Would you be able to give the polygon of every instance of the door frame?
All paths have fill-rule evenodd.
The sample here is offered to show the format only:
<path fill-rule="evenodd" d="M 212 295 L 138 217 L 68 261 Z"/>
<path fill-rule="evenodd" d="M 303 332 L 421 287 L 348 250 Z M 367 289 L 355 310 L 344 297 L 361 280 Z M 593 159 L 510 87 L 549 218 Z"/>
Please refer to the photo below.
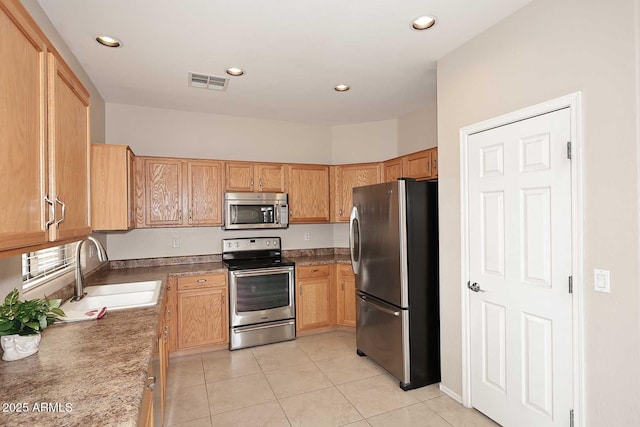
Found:
<path fill-rule="evenodd" d="M 471 376 L 470 303 L 467 283 L 470 279 L 469 267 L 470 263 L 468 215 L 468 142 L 471 135 L 568 107 L 570 111 L 571 152 L 571 200 L 572 206 L 571 213 L 572 231 L 571 235 L 573 287 L 572 312 L 572 333 L 573 393 L 574 426 L 581 426 L 585 425 L 584 412 L 584 313 L 583 244 L 583 146 L 582 93 L 579 91 L 461 128 L 459 132 L 460 142 L 460 210 L 461 254 L 461 278 L 460 287 L 461 291 L 462 335 L 462 404 L 467 407 L 472 407 L 471 390 Z"/>

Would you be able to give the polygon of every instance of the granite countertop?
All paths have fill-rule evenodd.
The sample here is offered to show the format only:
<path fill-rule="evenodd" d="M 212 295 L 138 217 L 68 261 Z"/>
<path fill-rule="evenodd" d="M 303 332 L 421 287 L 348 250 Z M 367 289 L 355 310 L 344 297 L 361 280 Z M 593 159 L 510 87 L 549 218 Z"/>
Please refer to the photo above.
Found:
<path fill-rule="evenodd" d="M 297 266 L 318 265 L 338 263 L 339 264 L 351 264 L 350 255 L 345 255 L 338 254 L 334 255 L 305 256 L 292 256 L 286 257 L 295 262 Z"/>
<path fill-rule="evenodd" d="M 101 320 L 54 324 L 43 332 L 39 352 L 22 360 L 10 362 L 0 361 L 0 426 L 22 426 L 26 425 L 43 426 L 136 426 L 147 377 L 147 369 L 153 353 L 161 307 L 160 303 L 152 307 L 108 312 Z M 201 274 L 226 271 L 221 262 L 154 267 L 102 269 L 88 279 L 89 284 L 101 284 L 133 281 L 164 280 L 159 300 L 163 300 L 166 278 L 170 275 L 182 275 Z"/>
<path fill-rule="evenodd" d="M 167 276 L 182 276 L 226 272 L 224 264 L 216 257 L 208 257 L 204 263 L 201 257 L 185 264 L 184 259 L 174 260 L 167 259 L 112 261 L 110 268 L 103 268 L 88 278 L 88 285 L 155 280 L 162 280 L 163 284 L 157 306 L 108 312 L 101 320 L 54 324 L 43 332 L 39 352 L 22 360 L 11 362 L 0 361 L 0 426 L 34 426 L 136 426 L 147 379 L 147 370 L 152 357 Z M 348 252 L 341 250 L 288 251 L 285 256 L 300 265 L 350 263 Z"/>

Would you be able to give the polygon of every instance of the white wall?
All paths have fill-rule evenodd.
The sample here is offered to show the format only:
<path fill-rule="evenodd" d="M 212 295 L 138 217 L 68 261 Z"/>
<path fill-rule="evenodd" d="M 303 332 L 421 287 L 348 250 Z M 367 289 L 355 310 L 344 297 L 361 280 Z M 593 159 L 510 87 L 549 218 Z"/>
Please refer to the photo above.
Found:
<path fill-rule="evenodd" d="M 91 95 L 90 102 L 90 117 L 91 143 L 103 143 L 105 139 L 105 103 L 100 94 L 74 55 L 65 43 L 36 0 L 21 0 L 21 2 L 55 47 Z M 15 287 L 20 288 L 22 284 L 21 261 L 21 255 L 9 258 L 0 259 L 0 299 Z M 96 262 L 95 258 L 89 262 L 89 268 L 94 267 Z M 70 282 L 57 284 L 53 289 L 58 289 Z M 27 298 L 35 298 L 41 295 L 31 295 Z M 100 240 L 104 238 L 99 235 Z"/>
<path fill-rule="evenodd" d="M 437 146 L 437 100 L 434 98 L 428 101 L 426 105 L 419 109 L 405 115 L 398 119 L 398 155 L 403 155 L 430 148 Z"/>
<path fill-rule="evenodd" d="M 633 0 L 618 0 L 614 3 L 597 0 L 537 0 L 438 61 L 438 146 L 439 150 L 442 360 L 442 377 L 444 385 L 457 393 L 461 393 L 460 255 L 459 128 L 579 90 L 583 92 L 585 217 L 584 266 L 585 283 L 581 284 L 585 297 L 586 420 L 588 426 L 640 426 L 640 368 L 637 362 L 640 352 L 638 245 L 638 107 L 635 100 L 637 82 L 636 33 L 639 24 Z M 593 292 L 593 268 L 611 269 L 612 294 Z"/>

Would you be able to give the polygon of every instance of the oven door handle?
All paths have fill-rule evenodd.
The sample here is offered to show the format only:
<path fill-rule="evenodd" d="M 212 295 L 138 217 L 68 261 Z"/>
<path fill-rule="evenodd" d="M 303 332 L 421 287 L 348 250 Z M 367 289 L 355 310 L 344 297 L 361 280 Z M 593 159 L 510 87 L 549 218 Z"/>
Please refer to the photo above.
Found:
<path fill-rule="evenodd" d="M 247 277 L 262 276 L 268 274 L 279 274 L 286 273 L 284 274 L 293 273 L 293 267 L 273 267 L 275 268 L 254 269 L 250 270 L 246 270 L 232 271 L 231 274 L 235 277 Z"/>
<path fill-rule="evenodd" d="M 260 330 L 268 329 L 285 325 L 294 325 L 294 321 L 292 319 L 291 321 L 285 322 L 277 322 L 279 323 L 265 325 L 255 326 L 239 327 L 233 328 L 233 332 L 236 334 L 253 331 Z"/>

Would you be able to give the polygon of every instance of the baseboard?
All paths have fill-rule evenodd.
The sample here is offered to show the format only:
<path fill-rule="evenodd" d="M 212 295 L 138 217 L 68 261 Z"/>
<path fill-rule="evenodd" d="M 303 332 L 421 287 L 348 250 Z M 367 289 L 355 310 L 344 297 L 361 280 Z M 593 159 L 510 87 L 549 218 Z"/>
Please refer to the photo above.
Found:
<path fill-rule="evenodd" d="M 211 345 L 206 346 L 187 349 L 177 350 L 169 353 L 170 358 L 174 358 L 178 357 L 194 355 L 203 353 L 207 352 L 223 350 L 229 350 L 229 346 L 228 342 L 223 344 Z"/>
<path fill-rule="evenodd" d="M 462 397 L 441 383 L 439 385 L 440 390 L 445 394 L 455 400 L 459 403 L 462 403 Z"/>

